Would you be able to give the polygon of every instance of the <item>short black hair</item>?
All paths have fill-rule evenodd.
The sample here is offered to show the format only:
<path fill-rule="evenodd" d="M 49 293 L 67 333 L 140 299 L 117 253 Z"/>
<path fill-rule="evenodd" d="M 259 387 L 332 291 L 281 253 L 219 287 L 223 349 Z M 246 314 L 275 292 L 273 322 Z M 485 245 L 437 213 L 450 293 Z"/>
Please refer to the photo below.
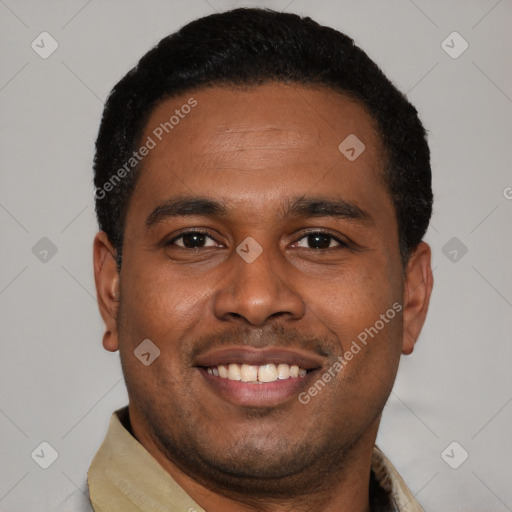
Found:
<path fill-rule="evenodd" d="M 163 100 L 206 86 L 249 86 L 275 82 L 325 87 L 349 95 L 360 102 L 375 120 L 386 156 L 384 178 L 394 205 L 398 226 L 400 252 L 404 265 L 425 234 L 431 217 L 433 197 L 431 183 L 430 154 L 425 130 L 415 109 L 372 60 L 346 35 L 329 27 L 320 25 L 308 17 L 266 9 L 241 8 L 196 19 L 162 40 L 139 60 L 137 65 L 114 87 L 107 100 L 97 138 L 94 165 L 94 178 L 97 217 L 100 229 L 104 231 L 116 250 L 120 269 L 126 211 L 136 183 L 138 166 L 131 172 L 117 173 L 133 156 L 152 111 Z"/>

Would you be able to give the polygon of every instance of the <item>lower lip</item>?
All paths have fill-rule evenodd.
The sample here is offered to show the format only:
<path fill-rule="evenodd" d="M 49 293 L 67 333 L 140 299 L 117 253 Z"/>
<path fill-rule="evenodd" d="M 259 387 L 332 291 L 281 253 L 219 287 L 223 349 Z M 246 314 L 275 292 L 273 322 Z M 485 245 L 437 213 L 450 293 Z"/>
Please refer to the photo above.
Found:
<path fill-rule="evenodd" d="M 286 401 L 297 397 L 299 393 L 308 387 L 312 377 L 316 370 L 308 372 L 306 376 L 279 380 L 267 383 L 249 383 L 218 377 L 208 373 L 205 368 L 198 368 L 200 373 L 207 383 L 217 395 L 231 403 L 238 405 L 253 407 L 267 407 L 274 406 Z"/>

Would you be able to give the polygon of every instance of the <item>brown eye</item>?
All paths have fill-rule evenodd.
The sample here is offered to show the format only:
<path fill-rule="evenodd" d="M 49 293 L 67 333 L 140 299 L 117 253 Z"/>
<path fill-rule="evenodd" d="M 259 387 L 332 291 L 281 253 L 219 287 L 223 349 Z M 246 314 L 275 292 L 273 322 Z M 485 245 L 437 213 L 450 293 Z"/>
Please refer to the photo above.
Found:
<path fill-rule="evenodd" d="M 342 246 L 346 245 L 328 233 L 317 232 L 315 233 L 310 233 L 303 237 L 297 242 L 297 246 L 300 247 L 314 249 L 326 249 L 338 246 Z"/>
<path fill-rule="evenodd" d="M 176 246 L 190 249 L 194 249 L 206 247 L 213 247 L 218 246 L 218 243 L 205 233 L 201 232 L 194 231 L 190 232 L 184 233 L 178 237 L 174 238 L 168 245 L 176 245 Z"/>

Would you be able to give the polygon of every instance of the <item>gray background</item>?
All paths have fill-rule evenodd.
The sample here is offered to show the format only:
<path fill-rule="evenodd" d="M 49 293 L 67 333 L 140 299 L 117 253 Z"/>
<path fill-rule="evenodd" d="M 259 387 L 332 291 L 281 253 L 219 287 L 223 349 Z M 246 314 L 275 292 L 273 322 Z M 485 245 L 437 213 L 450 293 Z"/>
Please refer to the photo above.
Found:
<path fill-rule="evenodd" d="M 93 148 L 104 100 L 114 83 L 159 39 L 196 17 L 242 5 L 265 5 L 307 15 L 352 35 L 417 107 L 429 132 L 433 157 L 435 212 L 426 239 L 432 246 L 435 286 L 430 313 L 414 354 L 402 360 L 396 385 L 385 411 L 378 443 L 396 465 L 421 503 L 430 511 L 512 511 L 511 464 L 512 384 L 511 360 L 512 246 L 510 223 L 512 207 L 511 145 L 512 141 L 511 42 L 512 1 L 448 1 L 396 0 L 383 2 L 278 0 L 265 2 L 244 2 L 214 0 L 122 1 L 87 0 L 59 1 L 0 0 L 1 73 L 0 78 L 1 181 L 0 192 L 1 259 L 0 276 L 1 339 L 0 398 L 0 511 L 45 511 L 84 485 L 87 468 L 104 435 L 111 412 L 127 401 L 117 354 L 106 353 L 101 346 L 102 325 L 96 304 L 91 261 L 92 240 L 96 230 L 91 179 Z M 30 46 L 43 30 L 49 32 L 60 46 L 48 59 L 42 59 Z M 60 455 L 48 469 L 42 469 L 30 456 L 43 440 L 49 443 Z M 455 30 L 469 43 L 468 50 L 453 59 L 440 44 Z M 462 40 L 450 38 L 446 42 L 453 52 L 461 51 Z M 46 236 L 58 251 L 48 251 Z M 462 461 L 466 450 L 470 456 L 456 469 L 451 468 Z"/>

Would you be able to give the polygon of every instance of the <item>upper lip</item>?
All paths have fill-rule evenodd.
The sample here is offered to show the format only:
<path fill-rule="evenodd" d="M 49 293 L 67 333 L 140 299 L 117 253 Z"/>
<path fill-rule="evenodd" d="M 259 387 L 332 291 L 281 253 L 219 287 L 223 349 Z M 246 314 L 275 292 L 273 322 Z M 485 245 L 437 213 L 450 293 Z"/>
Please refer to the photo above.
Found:
<path fill-rule="evenodd" d="M 213 367 L 221 365 L 228 365 L 232 363 L 253 365 L 258 366 L 272 363 L 276 364 L 283 364 L 296 365 L 304 369 L 309 370 L 316 369 L 322 366 L 323 361 L 323 357 L 310 351 L 298 349 L 289 349 L 274 347 L 268 347 L 259 349 L 243 346 L 210 350 L 197 356 L 194 361 L 194 366 L 209 367 Z"/>

